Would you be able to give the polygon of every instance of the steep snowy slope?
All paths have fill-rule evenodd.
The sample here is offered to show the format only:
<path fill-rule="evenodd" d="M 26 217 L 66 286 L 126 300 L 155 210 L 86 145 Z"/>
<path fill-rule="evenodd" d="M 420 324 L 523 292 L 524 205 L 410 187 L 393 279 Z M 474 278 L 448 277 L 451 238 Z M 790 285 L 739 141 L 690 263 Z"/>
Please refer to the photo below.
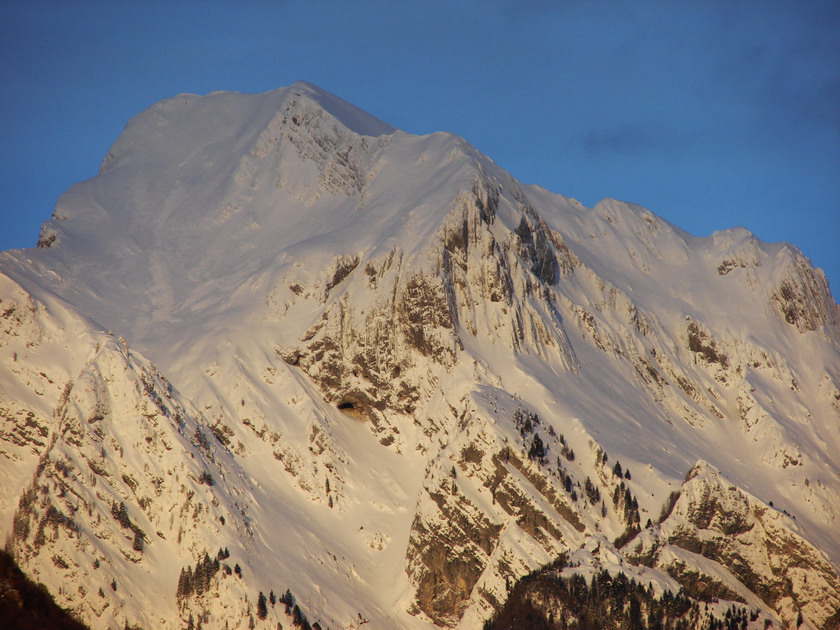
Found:
<path fill-rule="evenodd" d="M 264 94 L 181 95 L 155 105 L 131 121 L 92 180 L 78 184 L 60 199 L 36 249 L 1 254 L 3 330 L 0 352 L 4 416 L 2 530 L 20 563 L 94 627 L 139 623 L 145 627 L 180 627 L 192 615 L 207 627 L 236 626 L 257 615 L 258 594 L 292 590 L 302 611 L 326 627 L 479 626 L 506 598 L 516 579 L 568 550 L 608 548 L 616 571 L 644 562 L 646 579 L 701 599 L 713 592 L 761 610 L 765 618 L 788 624 L 801 613 L 812 628 L 828 625 L 840 602 L 840 516 L 840 355 L 838 311 L 824 277 L 792 245 L 763 243 L 741 227 L 695 238 L 637 206 L 607 199 L 591 209 L 538 187 L 522 185 L 457 136 L 404 134 L 311 85 L 302 83 Z M 735 551 L 695 541 L 729 533 L 728 524 L 691 517 L 705 507 L 697 479 L 731 487 L 752 537 Z M 683 488 L 670 516 L 656 521 L 670 494 Z M 695 588 L 700 574 L 715 577 L 716 591 Z M 268 607 L 271 620 L 287 618 L 279 603 Z M 797 556 L 770 548 L 782 537 Z"/>

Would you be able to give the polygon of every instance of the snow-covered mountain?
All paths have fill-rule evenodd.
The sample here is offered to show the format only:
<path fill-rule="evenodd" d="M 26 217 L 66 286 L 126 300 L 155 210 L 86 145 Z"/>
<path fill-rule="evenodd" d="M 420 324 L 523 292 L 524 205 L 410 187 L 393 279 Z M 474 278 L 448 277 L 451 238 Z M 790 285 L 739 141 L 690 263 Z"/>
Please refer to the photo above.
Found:
<path fill-rule="evenodd" d="M 732 603 L 750 610 L 753 626 L 836 627 L 840 620 L 840 316 L 824 276 L 793 245 L 764 243 L 740 227 L 696 238 L 638 206 L 608 199 L 591 208 L 538 187 L 523 185 L 460 138 L 443 132 L 419 137 L 401 132 L 312 85 L 300 83 L 263 94 L 181 95 L 158 103 L 131 120 L 94 177 L 62 195 L 35 248 L 0 254 L 0 471 L 0 533 L 20 566 L 90 627 L 203 628 L 318 624 L 323 628 L 476 628 L 500 609 L 519 578 L 565 554 L 564 574 L 625 573 L 659 593 L 678 591 L 722 614 Z"/>

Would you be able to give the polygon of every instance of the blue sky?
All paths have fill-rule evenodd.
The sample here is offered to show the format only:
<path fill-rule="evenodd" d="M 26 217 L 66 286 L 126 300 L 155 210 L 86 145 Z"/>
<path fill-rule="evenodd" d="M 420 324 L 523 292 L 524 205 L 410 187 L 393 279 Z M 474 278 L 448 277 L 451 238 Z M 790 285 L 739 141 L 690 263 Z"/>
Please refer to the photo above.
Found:
<path fill-rule="evenodd" d="M 840 1 L 727 0 L 657 1 L 502 0 L 398 1 L 284 0 L 237 2 L 206 0 L 136 1 L 2 0 L 0 16 L 0 249 L 32 246 L 57 197 L 73 183 L 94 176 L 103 157 L 129 118 L 158 100 L 182 92 L 205 93 L 216 90 L 265 91 L 302 79 L 315 83 L 400 128 L 416 134 L 444 130 L 459 134 L 526 183 L 534 183 L 592 205 L 605 196 L 640 203 L 696 236 L 742 224 L 765 241 L 791 241 L 828 273 L 835 297 L 840 293 L 840 18 Z"/>

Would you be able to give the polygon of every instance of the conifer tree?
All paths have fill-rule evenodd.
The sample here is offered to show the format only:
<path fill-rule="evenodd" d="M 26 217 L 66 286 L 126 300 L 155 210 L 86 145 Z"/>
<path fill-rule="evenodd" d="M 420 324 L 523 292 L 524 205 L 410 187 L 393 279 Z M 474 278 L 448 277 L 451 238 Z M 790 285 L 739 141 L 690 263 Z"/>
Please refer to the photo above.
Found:
<path fill-rule="evenodd" d="M 259 619 L 264 620 L 267 616 L 267 607 L 266 598 L 263 592 L 261 590 L 259 593 L 257 605 L 257 615 Z"/>

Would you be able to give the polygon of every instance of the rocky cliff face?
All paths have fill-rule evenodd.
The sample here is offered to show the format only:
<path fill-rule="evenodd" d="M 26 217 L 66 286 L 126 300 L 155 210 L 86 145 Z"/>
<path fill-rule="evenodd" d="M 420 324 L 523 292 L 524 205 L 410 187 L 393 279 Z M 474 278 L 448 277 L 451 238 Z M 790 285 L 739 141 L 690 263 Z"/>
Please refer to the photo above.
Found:
<path fill-rule="evenodd" d="M 39 249 L 2 254 L 2 443 L 4 536 L 21 567 L 52 590 L 57 600 L 93 626 L 182 627 L 191 617 L 205 628 L 318 619 L 322 627 L 476 627 L 501 610 L 520 577 L 566 554 L 561 576 L 630 575 L 661 595 L 683 588 L 690 616 L 702 605 L 747 607 L 757 623 L 832 626 L 838 604 L 836 515 L 840 353 L 835 305 L 823 276 L 790 246 L 766 244 L 738 228 L 695 239 L 640 207 L 607 199 L 592 209 L 539 188 L 523 186 L 459 138 L 446 134 L 410 137 L 307 84 L 260 95 L 181 96 L 162 102 L 133 120 L 107 157 L 99 177 L 74 187 L 59 203 Z M 264 602 L 290 589 L 283 602 Z"/>
<path fill-rule="evenodd" d="M 840 579 L 825 555 L 803 538 L 793 517 L 740 490 L 722 477 L 718 471 L 701 461 L 691 470 L 673 503 L 670 513 L 655 527 L 645 531 L 627 545 L 632 551 L 630 556 L 648 565 L 662 568 L 684 585 L 689 593 L 697 582 L 701 584 L 700 591 L 747 603 L 757 595 L 763 603 L 778 613 L 785 624 L 794 624 L 800 610 L 816 627 L 830 627 L 838 621 L 837 612 L 840 608 Z M 702 556 L 705 560 L 691 562 L 694 554 Z"/>
<path fill-rule="evenodd" d="M 227 458 L 211 442 L 209 429 L 195 421 L 201 416 L 180 399 L 169 382 L 156 369 L 111 335 L 91 332 L 88 339 L 62 337 L 63 330 L 51 329 L 52 348 L 73 349 L 69 354 L 83 357 L 61 385 L 58 397 L 34 388 L 32 392 L 56 403 L 42 425 L 33 420 L 37 435 L 24 444 L 22 440 L 8 439 L 5 444 L 22 447 L 17 466 L 20 473 L 36 447 L 38 454 L 27 480 L 18 489 L 19 496 L 8 534 L 7 547 L 34 580 L 50 585 L 57 601 L 93 627 L 112 627 L 119 619 L 152 627 L 164 619 L 166 624 L 181 619 L 174 607 L 166 607 L 170 579 L 147 583 L 143 578 L 169 556 L 189 558 L 217 535 L 223 514 L 228 514 L 229 526 L 248 531 L 241 518 L 219 507 L 219 492 L 226 495 L 222 462 Z M 47 383 L 64 374 L 59 362 L 47 361 L 39 375 Z M 51 308 L 29 297 L 30 313 L 43 313 Z M 30 342 L 25 340 L 18 356 L 25 360 Z M 37 317 L 29 322 L 32 330 L 37 330 Z M 51 319 L 43 318 L 39 324 L 48 327 Z M 148 603 L 140 609 L 135 604 L 138 599 Z"/>

